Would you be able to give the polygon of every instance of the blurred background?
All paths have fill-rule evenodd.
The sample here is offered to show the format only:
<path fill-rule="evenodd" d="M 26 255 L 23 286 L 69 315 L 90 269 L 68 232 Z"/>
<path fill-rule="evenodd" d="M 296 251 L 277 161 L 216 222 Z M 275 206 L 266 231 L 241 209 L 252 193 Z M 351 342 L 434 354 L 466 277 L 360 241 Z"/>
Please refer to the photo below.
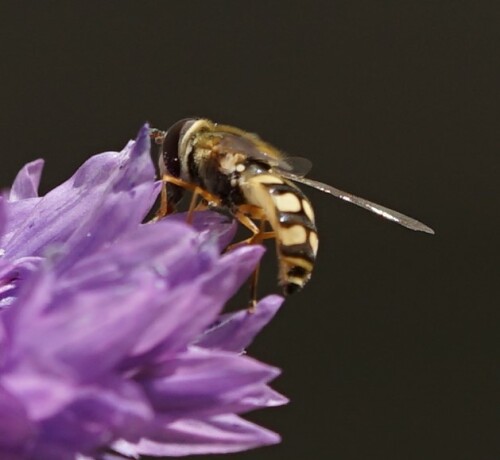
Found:
<path fill-rule="evenodd" d="M 310 176 L 416 217 L 437 230 L 435 236 L 411 232 L 314 190 L 306 190 L 315 206 L 320 236 L 319 256 L 312 281 L 302 293 L 288 299 L 280 313 L 249 350 L 251 354 L 284 370 L 273 386 L 292 400 L 287 407 L 249 414 L 248 418 L 282 434 L 282 444 L 225 458 L 267 460 L 286 458 L 359 460 L 371 459 L 497 459 L 500 454 L 500 407 L 498 265 L 500 149 L 499 38 L 500 7 L 498 2 L 426 1 L 209 1 L 100 1 L 0 2 L 0 71 L 1 187 L 8 187 L 21 165 L 40 156 L 46 160 L 42 193 L 67 179 L 86 158 L 98 152 L 121 149 L 146 120 L 163 129 L 181 118 L 195 114 L 256 132 L 291 155 L 309 157 L 315 165 Z M 264 293 L 276 291 L 274 249 L 268 250 L 260 289 Z"/>

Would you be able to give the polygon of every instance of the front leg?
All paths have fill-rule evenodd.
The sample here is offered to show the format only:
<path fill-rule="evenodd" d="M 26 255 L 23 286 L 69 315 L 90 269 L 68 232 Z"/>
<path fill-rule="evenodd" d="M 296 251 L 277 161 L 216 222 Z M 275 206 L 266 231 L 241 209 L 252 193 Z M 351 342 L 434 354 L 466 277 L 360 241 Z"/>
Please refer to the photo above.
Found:
<path fill-rule="evenodd" d="M 163 182 L 162 186 L 160 202 L 160 207 L 156 215 L 156 220 L 160 219 L 175 211 L 175 206 L 173 202 L 169 200 L 167 188 L 168 183 L 193 193 L 193 195 L 188 213 L 188 222 L 192 213 L 196 206 L 197 200 L 199 196 L 209 203 L 213 203 L 217 206 L 220 205 L 220 199 L 196 185 L 166 174 L 161 177 Z"/>
<path fill-rule="evenodd" d="M 167 193 L 167 182 L 162 180 L 162 184 L 160 198 L 160 206 L 155 215 L 154 221 L 155 220 L 159 220 L 163 218 L 169 214 L 168 198 Z"/>

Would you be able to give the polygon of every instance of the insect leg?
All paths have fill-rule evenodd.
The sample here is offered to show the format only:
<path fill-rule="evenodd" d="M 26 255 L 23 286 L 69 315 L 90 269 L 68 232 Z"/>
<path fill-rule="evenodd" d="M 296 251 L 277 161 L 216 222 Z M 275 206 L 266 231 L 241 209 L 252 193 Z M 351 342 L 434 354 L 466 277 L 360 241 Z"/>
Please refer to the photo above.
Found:
<path fill-rule="evenodd" d="M 254 242 L 256 237 L 260 232 L 259 228 L 251 218 L 239 211 L 233 212 L 233 217 L 242 225 L 252 232 L 252 236 L 242 241 L 240 241 L 229 246 L 228 245 L 227 251 L 233 250 L 237 247 L 247 244 L 251 244 Z"/>
<path fill-rule="evenodd" d="M 265 215 L 263 209 L 257 206 L 249 204 L 243 204 L 238 207 L 239 212 L 248 216 L 252 219 L 255 219 L 260 220 L 265 219 Z"/>
<path fill-rule="evenodd" d="M 175 210 L 175 206 L 172 206 L 172 209 L 169 209 L 167 186 L 168 182 L 190 191 L 194 190 L 193 189 L 193 185 L 169 175 L 162 175 L 162 186 L 160 198 L 160 207 L 156 214 L 155 219 L 156 220 L 162 219 L 167 215 Z"/>
<path fill-rule="evenodd" d="M 165 174 L 162 178 L 163 184 L 161 194 L 161 198 L 160 209 L 158 210 L 156 218 L 159 219 L 165 217 L 170 212 L 168 203 L 168 199 L 166 185 L 169 183 L 173 184 L 193 193 L 193 195 L 188 213 L 188 222 L 191 222 L 192 218 L 192 212 L 196 206 L 197 198 L 200 196 L 208 202 L 212 203 L 219 204 L 220 199 L 203 189 L 195 185 L 178 178 Z"/>
<path fill-rule="evenodd" d="M 257 301 L 257 288 L 260 269 L 260 262 L 259 262 L 252 274 L 250 280 L 250 296 L 248 308 L 248 313 L 255 313 L 256 309 Z"/>
<path fill-rule="evenodd" d="M 197 205 L 199 196 L 201 195 L 200 193 L 201 189 L 198 187 L 196 187 L 193 192 L 188 210 L 188 213 L 186 221 L 187 223 L 191 224 L 193 219 L 193 212 Z"/>
<path fill-rule="evenodd" d="M 257 301 L 257 291 L 258 281 L 260 269 L 260 261 L 256 267 L 251 277 L 250 284 L 250 304 L 248 309 L 250 313 L 255 312 Z M 264 232 L 265 226 L 265 220 L 261 219 L 260 224 L 259 233 L 253 236 L 254 242 L 259 242 L 266 237 L 273 237 L 268 235 L 272 233 L 274 237 L 274 232 Z"/>
<path fill-rule="evenodd" d="M 262 209 L 253 205 L 245 204 L 239 206 L 237 211 L 233 213 L 233 217 L 240 223 L 252 232 L 252 236 L 244 240 L 230 246 L 228 250 L 243 244 L 252 244 L 261 242 L 262 240 L 275 238 L 275 231 L 265 231 L 265 223 L 267 220 Z M 260 228 L 255 224 L 254 220 L 261 220 Z"/>
<path fill-rule="evenodd" d="M 192 196 L 188 212 L 187 222 L 192 224 L 193 214 L 194 210 L 198 208 L 199 203 L 198 201 L 200 196 L 206 203 L 210 203 L 211 205 L 218 206 L 220 205 L 220 199 L 203 189 L 198 186 L 192 186 Z"/>
<path fill-rule="evenodd" d="M 155 216 L 156 221 L 157 220 L 164 218 L 168 213 L 167 188 L 167 182 L 163 180 L 162 185 L 160 199 L 160 207 L 157 212 Z"/>
<path fill-rule="evenodd" d="M 229 245 L 228 251 L 244 244 L 251 244 L 260 243 L 263 239 L 275 238 L 275 231 L 270 231 L 266 232 L 265 229 L 266 220 L 262 212 L 259 208 L 252 206 L 247 209 L 244 204 L 246 212 L 253 211 L 253 215 L 258 215 L 260 218 L 260 224 L 258 227 L 250 217 L 239 210 L 234 213 L 234 217 L 244 226 L 252 232 L 252 236 L 244 240 L 230 246 Z M 257 290 L 260 267 L 260 261 L 251 276 L 250 281 L 250 297 L 248 311 L 254 313 L 257 301 Z"/>

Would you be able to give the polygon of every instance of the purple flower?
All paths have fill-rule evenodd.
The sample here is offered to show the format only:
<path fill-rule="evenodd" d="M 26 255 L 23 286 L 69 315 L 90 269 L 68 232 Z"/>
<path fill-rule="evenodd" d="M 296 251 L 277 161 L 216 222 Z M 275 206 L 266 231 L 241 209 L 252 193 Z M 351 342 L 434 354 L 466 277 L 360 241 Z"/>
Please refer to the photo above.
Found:
<path fill-rule="evenodd" d="M 148 126 L 143 127 L 135 141 L 129 143 L 122 152 L 107 152 L 88 159 L 70 179 L 41 198 L 37 191 L 43 163 L 40 159 L 27 165 L 19 172 L 9 193 L 0 199 L 0 457 L 5 460 L 27 458 L 58 460 L 81 458 L 103 459 L 118 453 L 135 458 L 141 455 L 166 456 L 232 452 L 279 442 L 278 435 L 242 419 L 236 414 L 286 403 L 286 399 L 267 385 L 280 371 L 241 354 L 259 331 L 272 319 L 283 299 L 272 295 L 259 302 L 255 315 L 245 311 L 219 316 L 224 305 L 251 273 L 264 251 L 260 246 L 246 246 L 222 255 L 221 251 L 234 235 L 235 226 L 216 213 L 196 213 L 194 225 L 189 227 L 181 214 L 150 224 L 141 224 L 160 191 L 149 155 Z"/>

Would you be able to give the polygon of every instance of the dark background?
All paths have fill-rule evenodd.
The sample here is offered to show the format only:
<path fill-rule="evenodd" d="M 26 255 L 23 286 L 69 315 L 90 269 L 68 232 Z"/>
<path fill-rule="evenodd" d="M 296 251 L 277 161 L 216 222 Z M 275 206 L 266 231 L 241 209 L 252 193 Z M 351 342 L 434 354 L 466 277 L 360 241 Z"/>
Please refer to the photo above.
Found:
<path fill-rule="evenodd" d="M 146 120 L 163 129 L 184 116 L 200 115 L 255 131 L 289 153 L 310 158 L 316 164 L 311 176 L 417 217 L 436 229 L 436 236 L 413 233 L 313 190 L 308 192 L 316 208 L 321 244 L 315 274 L 304 292 L 288 300 L 279 315 L 251 347 L 251 354 L 284 369 L 274 386 L 292 399 L 287 407 L 250 414 L 249 418 L 282 434 L 283 444 L 228 457 L 261 460 L 283 458 L 363 460 L 368 459 L 497 459 L 500 455 L 499 356 L 498 245 L 500 125 L 499 2 L 349 1 L 256 2 L 212 1 L 0 2 L 0 101 L 1 155 L 0 184 L 7 187 L 22 164 L 39 156 L 47 159 L 42 189 L 46 191 L 66 179 L 90 154 L 121 148 Z M 275 289 L 275 263 L 270 250 L 262 291 Z"/>

